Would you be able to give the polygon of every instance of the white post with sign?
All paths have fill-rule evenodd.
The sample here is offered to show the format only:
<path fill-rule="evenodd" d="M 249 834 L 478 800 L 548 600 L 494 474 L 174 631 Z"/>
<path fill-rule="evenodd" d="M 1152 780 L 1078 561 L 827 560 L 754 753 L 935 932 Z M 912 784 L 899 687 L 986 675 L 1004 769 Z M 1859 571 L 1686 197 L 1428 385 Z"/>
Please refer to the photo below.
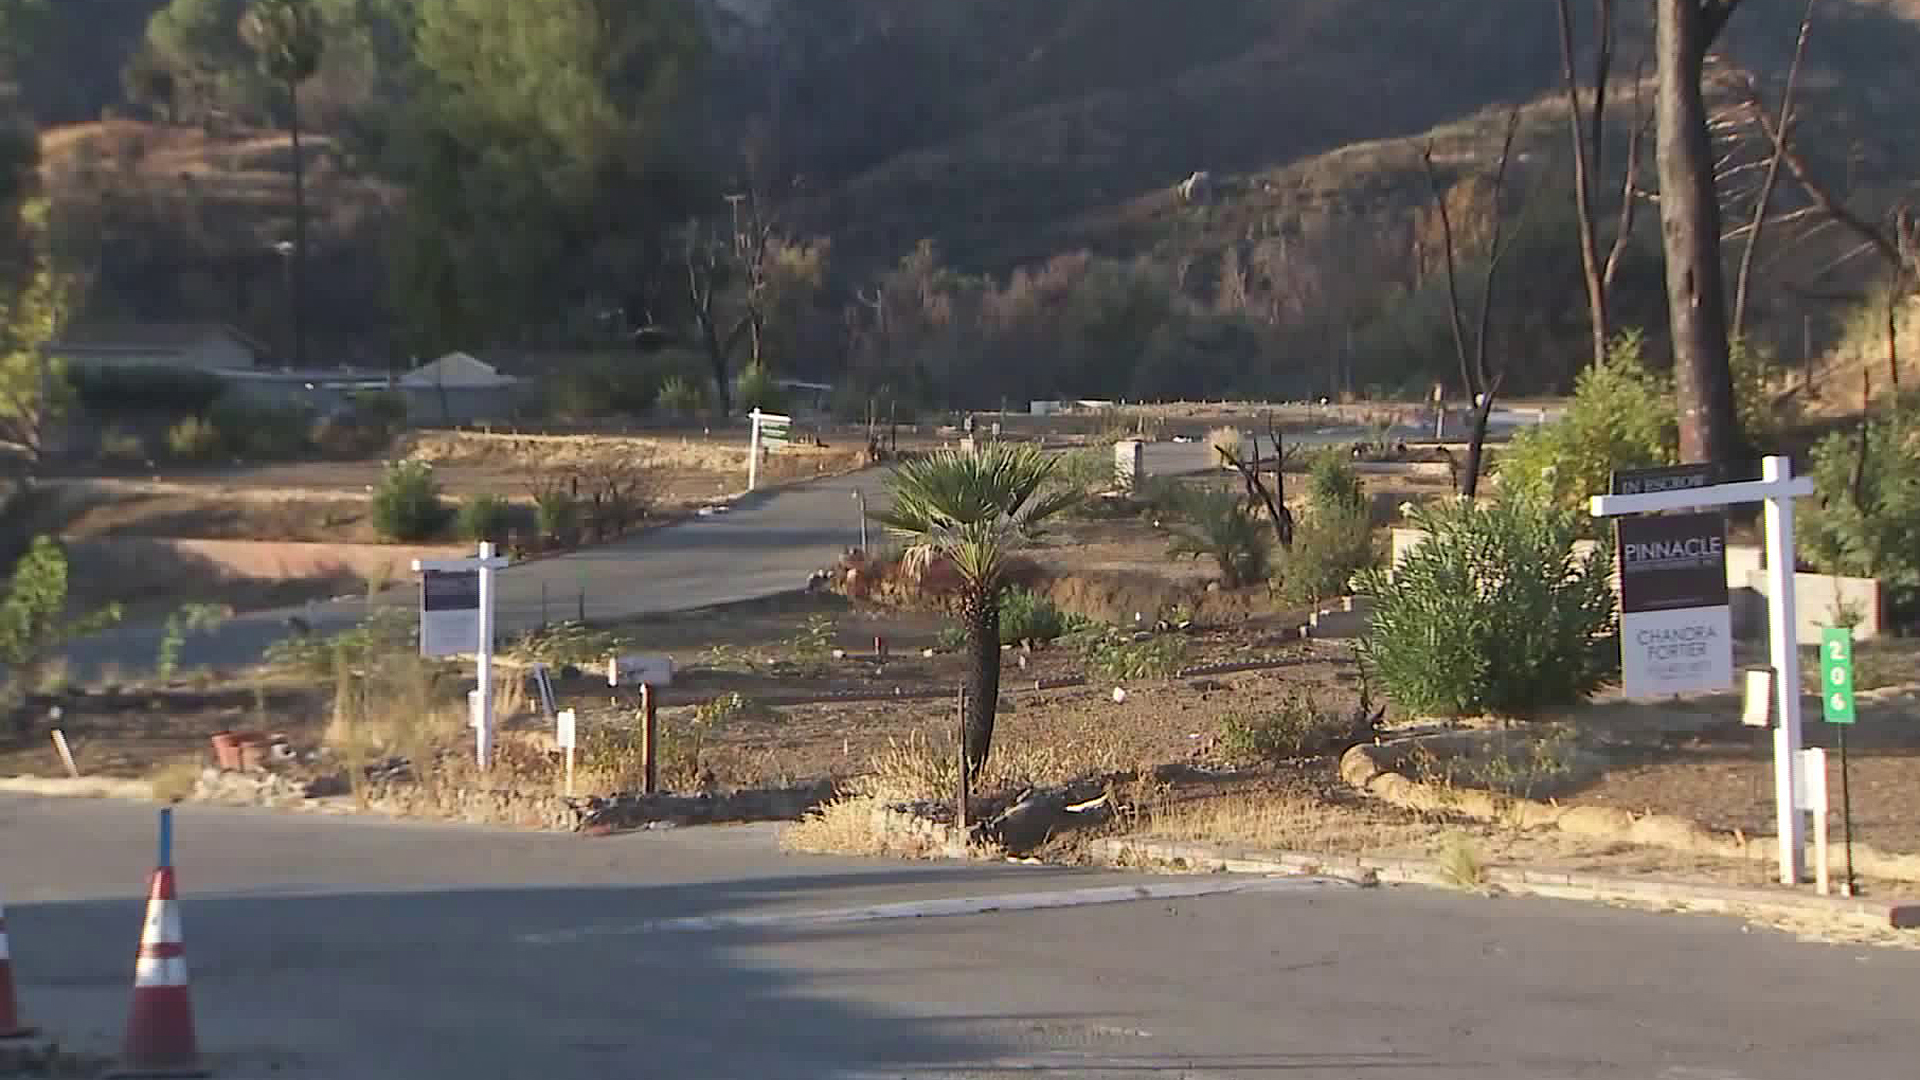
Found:
<path fill-rule="evenodd" d="M 761 453 L 789 443 L 792 421 L 790 416 L 763 412 L 756 408 L 749 413 L 752 424 L 750 442 L 748 491 L 756 490 Z"/>
<path fill-rule="evenodd" d="M 474 693 L 472 722 L 476 733 L 476 753 L 479 766 L 484 772 L 490 761 L 493 713 L 492 656 L 494 647 L 495 573 L 509 565 L 508 559 L 496 556 L 492 542 L 480 542 L 476 558 L 413 561 L 413 570 L 422 574 L 421 651 L 426 656 L 459 655 L 471 647 L 476 657 L 478 687 Z"/>
<path fill-rule="evenodd" d="M 1788 457 L 1770 456 L 1763 459 L 1761 480 L 1711 484 L 1712 466 L 1688 466 L 1664 471 L 1672 475 L 1635 493 L 1591 496 L 1590 511 L 1595 518 L 1760 502 L 1764 503 L 1770 651 L 1778 724 L 1775 730 L 1775 794 L 1781 883 L 1798 884 L 1805 870 L 1805 831 L 1798 805 L 1801 734 L 1799 663 L 1795 636 L 1794 587 L 1795 561 L 1792 521 L 1792 499 L 1815 494 L 1811 480 L 1793 477 Z"/>

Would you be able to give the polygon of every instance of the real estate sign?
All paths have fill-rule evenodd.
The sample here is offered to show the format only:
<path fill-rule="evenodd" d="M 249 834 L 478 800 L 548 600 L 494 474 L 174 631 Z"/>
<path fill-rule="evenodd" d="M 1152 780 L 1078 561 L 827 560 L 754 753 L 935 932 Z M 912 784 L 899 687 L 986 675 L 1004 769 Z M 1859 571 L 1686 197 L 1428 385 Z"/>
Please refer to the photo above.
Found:
<path fill-rule="evenodd" d="M 422 571 L 420 642 L 422 656 L 434 657 L 452 656 L 475 652 L 480 638 L 480 591 L 478 570 L 439 570 L 427 569 Z"/>
<path fill-rule="evenodd" d="M 1624 517 L 1619 521 L 1617 558 L 1620 584 L 1623 691 L 1628 698 L 1655 698 L 1728 689 L 1733 684 L 1732 637 L 1725 567 L 1725 522 L 1721 512 Z"/>

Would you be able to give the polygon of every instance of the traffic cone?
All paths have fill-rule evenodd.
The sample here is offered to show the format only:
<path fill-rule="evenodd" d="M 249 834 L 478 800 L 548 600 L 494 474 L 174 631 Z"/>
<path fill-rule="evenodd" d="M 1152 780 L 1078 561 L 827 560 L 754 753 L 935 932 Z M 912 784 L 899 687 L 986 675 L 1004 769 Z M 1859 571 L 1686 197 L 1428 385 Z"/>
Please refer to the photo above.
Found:
<path fill-rule="evenodd" d="M 110 1075 L 117 1077 L 202 1077 L 210 1074 L 199 1064 L 173 868 L 164 863 L 154 871 L 136 967 L 134 995 L 121 1068 Z"/>
<path fill-rule="evenodd" d="M 17 1011 L 17 1002 L 11 970 L 10 955 L 4 910 L 4 906 L 0 904 L 0 1040 L 24 1038 L 35 1034 L 38 1029 L 22 1024 Z"/>

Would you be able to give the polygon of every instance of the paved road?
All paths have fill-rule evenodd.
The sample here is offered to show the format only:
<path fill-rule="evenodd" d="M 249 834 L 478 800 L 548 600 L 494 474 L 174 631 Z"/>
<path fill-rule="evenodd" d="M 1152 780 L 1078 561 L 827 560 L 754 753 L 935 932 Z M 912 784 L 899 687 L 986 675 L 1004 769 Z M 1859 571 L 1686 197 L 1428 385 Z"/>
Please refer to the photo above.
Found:
<path fill-rule="evenodd" d="M 808 576 L 860 542 L 858 490 L 877 505 L 885 501 L 886 470 L 874 469 L 849 476 L 810 482 L 753 498 L 726 513 L 635 535 L 608 545 L 529 562 L 501 572 L 496 625 L 503 636 L 583 614 L 591 621 L 615 620 L 756 599 L 805 586 Z M 349 600 L 247 614 L 186 640 L 179 659 L 181 667 L 239 668 L 254 663 L 269 644 L 290 634 L 288 616 L 303 618 L 319 634 L 349 629 L 367 616 L 365 600 Z M 161 632 L 153 625 L 120 627 L 75 644 L 67 652 L 71 673 L 84 681 L 110 664 L 129 674 L 150 669 L 157 655 Z M 1205 443 L 1151 443 L 1145 450 L 1145 466 L 1152 476 L 1204 472 L 1218 465 Z M 1360 428 L 1332 427 L 1289 437 L 1297 444 L 1335 444 L 1368 435 Z M 379 605 L 411 607 L 417 603 L 417 584 L 389 588 L 375 600 Z M 1499 432 L 1533 420 L 1531 415 L 1500 416 Z"/>
<path fill-rule="evenodd" d="M 499 574 L 497 626 L 502 636 L 577 616 L 583 607 L 588 620 L 611 620 L 755 599 L 802 587 L 812 572 L 833 562 L 843 550 L 860 542 L 857 490 L 874 499 L 884 498 L 885 470 L 870 470 L 850 476 L 818 481 L 753 498 L 726 513 L 637 534 L 611 544 L 524 563 Z M 349 600 L 244 615 L 186 641 L 180 660 L 182 667 L 239 667 L 256 661 L 264 647 L 288 634 L 287 617 L 296 614 L 321 634 L 351 628 L 367 616 L 365 600 Z M 109 662 L 130 672 L 151 666 L 157 653 L 160 632 L 153 626 L 128 626 L 95 636 L 69 649 L 69 664 L 83 677 Z M 389 589 L 376 600 L 383 605 L 417 605 L 417 583 Z"/>
<path fill-rule="evenodd" d="M 1914 953 L 1805 945 L 1718 919 L 1653 915 L 1566 903 L 1282 883 L 1275 891 L 1156 899 L 1060 909 L 983 911 L 998 897 L 1147 883 L 1162 888 L 1223 888 L 1227 878 L 1151 879 L 1056 869 L 880 863 L 777 855 L 766 828 L 686 831 L 588 839 L 183 807 L 178 848 L 187 948 L 202 1047 L 222 1078 L 471 1080 L 635 1077 L 848 1080 L 1023 1077 L 1518 1080 L 1803 1080 L 1808 1076 L 1907 1077 L 1920 1053 L 1910 1005 L 1920 961 Z M 71 1047 L 110 1053 L 124 1025 L 153 810 L 128 804 L 0 799 L 0 871 L 23 1007 Z M 874 907 L 956 899 L 975 914 L 891 919 L 909 909 Z"/>

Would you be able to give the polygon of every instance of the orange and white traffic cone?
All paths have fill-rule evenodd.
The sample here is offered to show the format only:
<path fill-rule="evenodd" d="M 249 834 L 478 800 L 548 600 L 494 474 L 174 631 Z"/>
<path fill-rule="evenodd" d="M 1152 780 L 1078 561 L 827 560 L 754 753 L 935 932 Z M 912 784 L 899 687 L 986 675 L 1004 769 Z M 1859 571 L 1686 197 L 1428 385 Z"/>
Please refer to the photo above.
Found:
<path fill-rule="evenodd" d="M 9 945 L 4 910 L 4 906 L 0 904 L 0 1040 L 18 1039 L 34 1035 L 37 1029 L 21 1022 L 17 1009 L 17 1000 L 11 970 Z"/>
<path fill-rule="evenodd" d="M 135 973 L 134 996 L 121 1067 L 110 1075 L 117 1077 L 200 1077 L 210 1075 L 199 1063 L 185 955 L 171 859 L 171 810 L 161 810 L 161 862 L 153 875 Z"/>

